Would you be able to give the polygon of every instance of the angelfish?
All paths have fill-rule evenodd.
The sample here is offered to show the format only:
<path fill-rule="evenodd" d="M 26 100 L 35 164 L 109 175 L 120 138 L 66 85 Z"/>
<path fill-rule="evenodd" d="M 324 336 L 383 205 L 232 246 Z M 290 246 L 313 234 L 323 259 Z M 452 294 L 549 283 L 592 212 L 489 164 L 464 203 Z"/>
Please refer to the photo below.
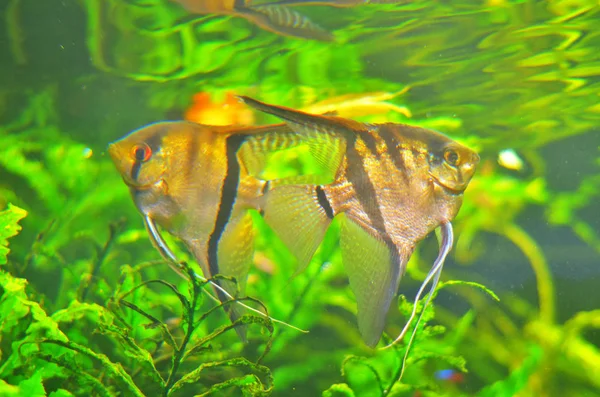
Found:
<path fill-rule="evenodd" d="M 324 158 L 330 144 L 326 136 L 314 133 L 301 136 L 282 124 L 262 127 L 209 126 L 183 121 L 154 123 L 136 130 L 109 145 L 108 151 L 130 192 L 135 205 L 143 218 L 152 243 L 175 270 L 181 274 L 177 259 L 161 236 L 160 229 L 165 230 L 181 240 L 199 263 L 205 278 L 209 279 L 218 274 L 236 278 L 237 284 L 225 280 L 211 281 L 221 303 L 243 295 L 254 248 L 254 232 L 249 209 L 260 210 L 262 198 L 272 182 L 259 178 L 270 151 L 302 144 L 312 145 L 316 158 Z M 233 322 L 244 312 L 241 304 L 229 305 L 225 307 Z M 235 327 L 241 338 L 245 339 L 244 327 Z M 310 138 L 306 143 L 300 138 Z"/>
<path fill-rule="evenodd" d="M 462 203 L 462 198 L 479 162 L 477 153 L 440 133 L 410 125 L 392 123 L 368 124 L 334 116 L 315 115 L 279 106 L 266 104 L 247 97 L 240 97 L 244 102 L 255 109 L 278 117 L 298 134 L 317 133 L 330 137 L 339 146 L 336 150 L 341 156 L 333 182 L 326 184 L 296 184 L 273 186 L 267 194 L 263 210 L 265 219 L 297 258 L 299 272 L 306 267 L 334 217 L 341 217 L 340 243 L 342 258 L 351 288 L 357 300 L 357 313 L 359 330 L 366 344 L 373 347 L 378 343 L 385 325 L 385 318 L 407 264 L 417 244 L 436 228 L 441 227 L 442 242 L 438 257 L 426 280 L 433 281 L 432 292 L 437 284 L 444 260 L 452 245 L 452 231 L 451 222 L 457 214 Z M 420 296 L 426 283 L 419 290 Z M 399 339 L 406 333 L 406 326 Z"/>

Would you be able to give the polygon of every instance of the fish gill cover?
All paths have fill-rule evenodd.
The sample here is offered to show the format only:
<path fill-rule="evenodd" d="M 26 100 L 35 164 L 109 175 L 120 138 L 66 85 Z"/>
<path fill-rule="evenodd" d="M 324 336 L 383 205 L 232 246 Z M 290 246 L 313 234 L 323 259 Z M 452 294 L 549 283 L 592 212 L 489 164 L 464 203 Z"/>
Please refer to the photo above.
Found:
<path fill-rule="evenodd" d="M 252 1 L 254 20 L 244 11 L 193 13 L 179 1 L 157 0 L 9 0 L 0 5 L 1 28 L 0 103 L 0 396 L 166 395 L 485 396 L 592 396 L 600 393 L 599 309 L 600 207 L 599 99 L 600 5 L 584 0 L 453 2 L 420 1 L 338 5 L 335 1 L 301 2 Z M 124 184 L 105 153 L 107 143 L 149 122 L 183 118 L 198 93 L 209 98 L 211 112 L 223 112 L 219 120 L 233 120 L 230 93 L 320 114 L 332 111 L 326 103 L 334 103 L 342 117 L 375 123 L 398 122 L 440 131 L 476 150 L 482 159 L 454 225 L 456 241 L 432 304 L 426 308 L 405 366 L 403 362 L 407 339 L 383 352 L 365 347 L 356 326 L 356 299 L 349 288 L 338 243 L 340 225 L 334 222 L 305 272 L 295 275 L 295 259 L 258 213 L 251 213 L 258 237 L 247 286 L 248 304 L 300 330 L 249 313 L 231 324 L 225 312 L 202 291 L 210 289 L 193 277 L 187 281 L 174 274 L 153 248 Z M 434 237 L 417 245 L 387 322 L 383 344 L 397 336 L 412 311 L 416 288 L 425 278 L 438 249 Z M 307 146 L 270 155 L 264 175 L 292 177 L 319 169 Z M 329 41 L 294 36 L 276 27 L 307 18 Z M 187 251 L 165 232 L 164 238 L 188 271 L 200 272 Z M 234 329 L 248 327 L 248 344 L 240 342 Z M 255 112 L 256 125 L 275 121 Z M 435 376 L 441 369 L 452 375 L 442 379 Z M 483 284 L 498 294 L 498 303 Z"/>

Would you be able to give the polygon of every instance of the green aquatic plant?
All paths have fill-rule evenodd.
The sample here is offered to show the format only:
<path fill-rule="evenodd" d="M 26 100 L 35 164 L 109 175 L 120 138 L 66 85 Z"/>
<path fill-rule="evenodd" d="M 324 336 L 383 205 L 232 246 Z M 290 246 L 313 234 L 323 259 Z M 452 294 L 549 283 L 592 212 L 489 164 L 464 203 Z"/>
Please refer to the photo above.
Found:
<path fill-rule="evenodd" d="M 7 256 L 10 251 L 8 247 L 8 239 L 18 234 L 21 228 L 17 222 L 27 215 L 27 212 L 22 209 L 9 204 L 6 210 L 0 212 L 0 265 L 3 265 L 7 263 Z"/>
<path fill-rule="evenodd" d="M 272 376 L 269 369 L 258 363 L 269 350 L 270 342 L 265 343 L 263 353 L 253 362 L 244 357 L 232 357 L 214 352 L 212 347 L 219 337 L 236 326 L 255 323 L 272 333 L 272 326 L 269 321 L 258 317 L 242 317 L 235 324 L 218 327 L 205 334 L 198 332 L 205 320 L 221 306 L 199 313 L 204 285 L 191 276 L 188 293 L 180 293 L 176 286 L 163 280 L 149 280 L 131 288 L 139 277 L 139 270 L 123 267 L 121 283 L 106 307 L 73 299 L 67 306 L 51 313 L 41 304 L 34 300 L 36 296 L 25 279 L 12 277 L 5 269 L 0 269 L 0 314 L 2 353 L 0 360 L 0 394 L 20 396 L 31 395 L 74 395 L 66 390 L 76 390 L 76 395 L 98 395 L 111 396 L 117 393 L 139 396 L 150 394 L 167 396 L 174 395 L 189 384 L 200 385 L 208 374 L 218 371 L 201 394 L 208 395 L 229 388 L 236 387 L 252 395 L 267 395 L 272 387 Z M 181 306 L 181 325 L 169 325 L 149 312 L 144 302 L 148 294 L 141 292 L 155 284 L 161 286 L 174 295 Z M 26 215 L 19 207 L 10 206 L 0 216 L 1 244 L 5 247 L 7 238 L 15 236 L 19 229 L 17 221 Z M 170 365 L 164 365 L 165 359 L 157 360 L 158 353 L 170 357 Z M 102 349 L 108 340 L 115 345 L 116 349 Z M 96 332 L 84 332 L 86 325 Z"/>
<path fill-rule="evenodd" d="M 556 266 L 571 271 L 548 252 L 545 232 L 571 231 L 577 245 L 562 247 L 574 264 L 594 266 L 600 245 L 596 221 L 599 194 L 597 136 L 599 118 L 599 4 L 591 0 L 452 2 L 419 1 L 331 10 L 325 7 L 304 7 L 301 11 L 336 35 L 336 43 L 326 44 L 281 37 L 253 26 L 241 18 L 190 15 L 170 0 L 94 0 L 34 2 L 11 0 L 2 8 L 8 42 L 0 100 L 0 264 L 1 268 L 0 395 L 70 395 L 163 394 L 169 382 L 172 395 L 207 392 L 286 395 L 425 395 L 479 395 L 594 396 L 600 389 L 600 355 L 595 291 L 581 289 L 583 299 L 568 298 L 563 276 L 555 277 Z M 259 237 L 248 285 L 250 295 L 259 297 L 272 316 L 311 332 L 304 333 L 276 325 L 268 354 L 269 324 L 251 322 L 251 343 L 243 345 L 227 330 L 196 349 L 194 345 L 229 323 L 216 311 L 197 323 L 186 349 L 182 348 L 195 287 L 171 274 L 154 250 L 117 174 L 102 154 L 106 143 L 152 120 L 180 117 L 195 92 L 247 94 L 269 102 L 298 108 L 341 94 L 399 90 L 407 85 L 412 88 L 392 103 L 411 109 L 410 123 L 442 131 L 479 150 L 484 164 L 468 190 L 456 225 L 458 244 L 442 278 L 472 280 L 488 285 L 496 281 L 477 275 L 488 263 L 508 263 L 493 249 L 499 241 L 509 241 L 534 272 L 536 282 L 516 294 L 500 290 L 501 302 L 490 300 L 485 293 L 463 285 L 442 289 L 416 337 L 416 344 L 401 381 L 393 381 L 402 361 L 404 345 L 383 353 L 365 349 L 354 324 L 355 300 L 346 284 L 334 224 L 305 274 L 294 276 L 291 256 L 258 214 L 253 214 Z M 400 292 L 410 296 L 411 280 L 423 280 L 434 244 L 426 240 L 413 256 Z M 85 26 L 58 39 L 45 27 L 43 38 L 30 24 L 40 13 L 52 24 L 52 10 L 57 10 L 64 27 L 83 19 Z M 283 154 L 272 162 L 269 173 L 293 174 L 304 160 L 301 152 Z M 63 58 L 50 50 L 72 42 L 80 59 L 91 60 L 89 70 L 71 58 L 55 70 L 46 62 Z M 524 155 L 526 169 L 509 171 L 496 165 L 497 153 L 507 148 Z M 435 371 L 448 368 L 466 369 L 463 383 L 452 384 L 435 379 Z M 570 145 L 582 141 L 587 165 L 569 163 Z M 68 103 L 84 98 L 86 89 L 102 118 L 83 106 L 70 111 Z M 404 114 L 390 113 L 361 119 L 368 122 L 408 122 Z M 493 275 L 519 287 L 521 280 L 499 267 Z M 395 335 L 406 318 L 390 315 L 388 334 Z M 213 308 L 199 295 L 195 320 Z M 178 256 L 193 265 L 185 251 L 169 240 Z M 572 188 L 557 188 L 556 179 L 573 179 Z M 177 390 L 174 385 L 184 379 L 196 381 Z M 169 377 L 177 354 L 181 359 L 174 376 Z M 401 298 L 401 314 L 413 308 Z M 565 146 L 558 156 L 550 147 Z"/>

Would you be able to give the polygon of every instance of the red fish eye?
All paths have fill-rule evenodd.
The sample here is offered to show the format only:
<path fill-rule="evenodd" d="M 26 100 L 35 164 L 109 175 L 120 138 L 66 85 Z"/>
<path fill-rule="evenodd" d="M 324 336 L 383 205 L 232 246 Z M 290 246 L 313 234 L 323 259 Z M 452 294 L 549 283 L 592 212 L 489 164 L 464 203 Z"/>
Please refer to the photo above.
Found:
<path fill-rule="evenodd" d="M 152 155 L 152 150 L 147 144 L 143 143 L 133 146 L 131 151 L 131 155 L 134 160 L 142 162 L 148 161 Z"/>

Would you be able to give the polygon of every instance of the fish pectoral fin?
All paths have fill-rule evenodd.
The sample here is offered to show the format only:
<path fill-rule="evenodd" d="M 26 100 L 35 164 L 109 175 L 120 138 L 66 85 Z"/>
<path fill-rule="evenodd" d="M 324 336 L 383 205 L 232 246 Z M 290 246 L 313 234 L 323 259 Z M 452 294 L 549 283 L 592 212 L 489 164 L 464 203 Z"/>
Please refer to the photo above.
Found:
<path fill-rule="evenodd" d="M 235 278 L 236 282 L 220 279 L 217 283 L 222 287 L 233 297 L 245 297 L 246 282 L 253 256 L 255 233 L 250 213 L 246 211 L 236 216 L 232 216 L 225 229 L 219 241 L 219 246 L 217 251 L 219 267 L 219 274 L 226 276 Z M 233 323 L 244 314 L 244 308 L 237 304 L 230 304 L 226 308 L 228 315 Z M 246 341 L 246 326 L 237 326 L 236 331 L 242 340 Z M 221 292 L 217 291 L 219 297 L 222 302 L 230 299 Z"/>
<path fill-rule="evenodd" d="M 407 260 L 401 260 L 395 248 L 381 239 L 375 237 L 343 214 L 340 232 L 340 244 L 342 255 L 342 260 L 349 278 L 350 286 L 357 300 L 358 314 L 358 326 L 363 339 L 368 346 L 373 347 L 378 343 L 385 325 L 385 320 L 392 300 L 395 295 Z"/>
<path fill-rule="evenodd" d="M 334 37 L 332 34 L 313 22 L 307 17 L 290 8 L 283 6 L 266 4 L 264 5 L 258 5 L 240 8 L 237 10 L 240 15 L 262 28 L 282 35 L 324 41 L 333 41 Z"/>
<path fill-rule="evenodd" d="M 297 260 L 298 264 L 294 276 L 303 271 L 308 265 L 323 239 L 333 216 L 330 210 L 326 210 L 320 203 L 316 187 L 312 185 L 280 185 L 267 192 L 264 213 L 265 222 L 272 228 Z"/>

